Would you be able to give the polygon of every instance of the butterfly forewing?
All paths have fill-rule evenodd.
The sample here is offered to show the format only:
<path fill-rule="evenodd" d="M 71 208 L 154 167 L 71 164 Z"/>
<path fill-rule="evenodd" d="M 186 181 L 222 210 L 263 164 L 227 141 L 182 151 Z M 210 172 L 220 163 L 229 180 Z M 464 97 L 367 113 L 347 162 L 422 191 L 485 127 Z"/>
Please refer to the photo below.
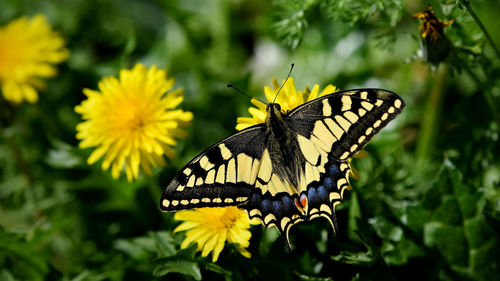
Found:
<path fill-rule="evenodd" d="M 264 126 L 259 125 L 248 128 L 213 145 L 198 155 L 193 160 L 180 170 L 166 188 L 161 198 L 160 207 L 162 211 L 173 211 L 192 208 L 205 207 L 218 207 L 239 205 L 248 200 L 249 196 L 253 192 L 264 148 Z"/>
<path fill-rule="evenodd" d="M 405 105 L 402 99 L 396 94 L 389 91 L 377 89 L 361 89 L 337 92 L 314 100 L 296 108 L 287 114 L 287 121 L 295 128 L 297 133 L 312 141 L 318 147 L 330 147 L 329 155 L 336 159 L 343 161 L 350 158 L 365 146 L 374 135 L 398 114 L 402 111 Z"/>

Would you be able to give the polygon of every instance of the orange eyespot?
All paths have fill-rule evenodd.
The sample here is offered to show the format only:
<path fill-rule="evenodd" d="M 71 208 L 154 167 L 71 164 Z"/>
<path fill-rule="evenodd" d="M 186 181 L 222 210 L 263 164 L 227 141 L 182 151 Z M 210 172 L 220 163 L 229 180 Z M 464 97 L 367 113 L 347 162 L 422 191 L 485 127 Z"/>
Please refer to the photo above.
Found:
<path fill-rule="evenodd" d="M 308 201 L 307 196 L 304 194 L 303 194 L 299 197 L 301 198 L 296 198 L 295 197 L 294 202 L 297 208 L 301 211 L 303 211 L 307 209 Z"/>

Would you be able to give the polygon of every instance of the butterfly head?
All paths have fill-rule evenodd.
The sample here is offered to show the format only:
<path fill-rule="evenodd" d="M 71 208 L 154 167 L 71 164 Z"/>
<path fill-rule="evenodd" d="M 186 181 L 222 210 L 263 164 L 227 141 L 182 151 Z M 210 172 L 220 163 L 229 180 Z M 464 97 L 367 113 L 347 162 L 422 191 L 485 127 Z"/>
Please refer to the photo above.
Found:
<path fill-rule="evenodd" d="M 269 103 L 267 106 L 266 110 L 268 115 L 270 114 L 277 115 L 281 115 L 281 106 L 277 103 Z"/>
<path fill-rule="evenodd" d="M 277 103 L 270 103 L 267 105 L 266 112 L 267 110 L 266 123 L 267 124 L 269 128 L 269 126 L 273 126 L 280 119 L 282 123 L 282 117 L 281 106 Z"/>

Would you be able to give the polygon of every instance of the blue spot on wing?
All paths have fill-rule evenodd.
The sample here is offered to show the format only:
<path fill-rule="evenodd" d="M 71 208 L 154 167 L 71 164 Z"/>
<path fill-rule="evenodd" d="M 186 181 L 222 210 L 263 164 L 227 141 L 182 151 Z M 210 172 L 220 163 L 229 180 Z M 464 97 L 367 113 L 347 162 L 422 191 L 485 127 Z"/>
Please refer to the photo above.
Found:
<path fill-rule="evenodd" d="M 328 194 L 324 186 L 322 185 L 317 188 L 317 196 L 320 198 L 326 198 L 326 197 Z"/>
<path fill-rule="evenodd" d="M 335 165 L 331 165 L 328 170 L 329 175 L 331 176 L 335 176 L 340 174 L 341 173 L 339 169 L 340 168 Z"/>
<path fill-rule="evenodd" d="M 281 200 L 282 200 L 283 205 L 286 206 L 292 207 L 294 206 L 294 202 L 293 201 L 289 196 L 283 196 Z"/>
<path fill-rule="evenodd" d="M 286 212 L 293 210 L 295 207 L 293 200 L 290 197 L 286 195 L 284 196 L 283 196 L 281 200 L 283 209 Z"/>
<path fill-rule="evenodd" d="M 313 200 L 315 201 L 319 199 L 316 191 L 316 188 L 313 187 L 308 190 L 307 195 L 308 200 Z"/>
<path fill-rule="evenodd" d="M 327 189 L 331 189 L 333 187 L 334 183 L 333 184 L 333 179 L 329 177 L 328 177 L 324 179 L 324 185 Z"/>
<path fill-rule="evenodd" d="M 279 201 L 273 201 L 273 209 L 274 209 L 273 213 L 277 213 L 281 212 L 282 208 L 281 202 Z"/>
<path fill-rule="evenodd" d="M 266 199 L 262 201 L 262 209 L 263 213 L 271 213 L 272 211 L 273 205 L 271 201 L 267 199 Z"/>

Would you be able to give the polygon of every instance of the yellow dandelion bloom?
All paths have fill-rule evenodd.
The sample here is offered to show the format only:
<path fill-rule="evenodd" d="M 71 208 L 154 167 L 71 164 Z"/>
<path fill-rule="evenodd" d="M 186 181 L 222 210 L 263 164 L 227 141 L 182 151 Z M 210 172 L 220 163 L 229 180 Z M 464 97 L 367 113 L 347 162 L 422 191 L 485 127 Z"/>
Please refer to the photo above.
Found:
<path fill-rule="evenodd" d="M 44 87 L 44 82 L 41 78 L 48 78 L 56 75 L 57 71 L 54 65 L 67 59 L 69 55 L 69 51 L 63 47 L 65 43 L 62 37 L 53 31 L 43 15 L 37 15 L 30 19 L 23 17 L 19 18 L 0 28 L 0 81 L 2 93 L 6 99 L 12 102 L 19 103 L 25 100 L 34 104 L 38 99 L 38 90 Z"/>
<path fill-rule="evenodd" d="M 249 240 L 251 236 L 249 229 L 251 224 L 257 224 L 257 221 L 251 221 L 245 211 L 241 210 L 236 207 L 226 207 L 222 208 L 203 208 L 191 210 L 186 210 L 177 212 L 174 217 L 177 220 L 184 221 L 173 232 L 186 231 L 186 237 L 181 244 L 181 248 L 187 248 L 192 242 L 196 242 L 198 246 L 198 251 L 202 252 L 201 256 L 206 257 L 212 251 L 212 261 L 216 262 L 224 246 L 226 241 L 237 245 L 238 251 L 244 256 L 248 258 L 252 255 L 246 249 L 249 245 Z"/>
<path fill-rule="evenodd" d="M 290 77 L 282 89 L 280 93 L 276 98 L 276 103 L 280 104 L 282 111 L 287 112 L 304 103 L 325 95 L 339 91 L 336 87 L 330 84 L 320 92 L 320 86 L 316 83 L 311 91 L 307 86 L 304 91 L 297 91 L 295 86 L 293 77 Z M 250 107 L 249 111 L 252 116 L 251 118 L 247 117 L 241 117 L 237 118 L 236 130 L 241 130 L 251 126 L 265 122 L 266 113 L 266 105 L 260 101 L 252 98 L 251 102 L 256 107 Z M 273 89 L 266 86 L 264 90 L 265 95 L 268 102 L 273 102 L 277 92 L 280 87 L 276 79 L 273 78 Z"/>
<path fill-rule="evenodd" d="M 174 79 L 167 79 L 167 70 L 161 70 L 154 66 L 148 69 L 141 64 L 137 64 L 132 70 L 125 69 L 121 70 L 119 79 L 112 77 L 105 77 L 98 84 L 99 91 L 88 89 L 82 90 L 88 98 L 75 108 L 75 112 L 81 114 L 84 121 L 77 125 L 77 139 L 81 140 L 80 147 L 84 148 L 97 147 L 86 161 L 91 165 L 103 157 L 102 169 L 107 170 L 111 167 L 112 178 L 118 178 L 123 168 L 129 182 L 138 177 L 140 165 L 145 173 L 151 174 L 151 167 L 166 165 L 164 156 L 175 157 L 175 152 L 173 148 L 177 143 L 176 138 L 184 138 L 187 134 L 182 128 L 189 126 L 194 114 L 176 108 L 183 100 L 183 89 L 168 91 L 174 86 Z"/>

